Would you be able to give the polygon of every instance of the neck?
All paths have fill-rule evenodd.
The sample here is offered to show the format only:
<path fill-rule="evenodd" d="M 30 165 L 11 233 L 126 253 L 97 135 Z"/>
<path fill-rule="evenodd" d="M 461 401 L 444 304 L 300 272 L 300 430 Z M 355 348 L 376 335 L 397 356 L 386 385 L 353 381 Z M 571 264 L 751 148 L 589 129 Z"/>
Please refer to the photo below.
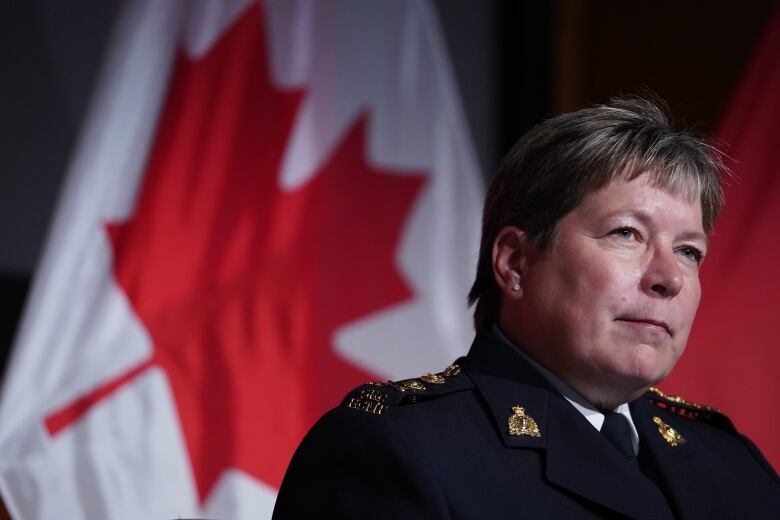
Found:
<path fill-rule="evenodd" d="M 494 333 L 507 343 L 520 352 L 552 385 L 560 393 L 568 399 L 577 403 L 583 407 L 603 413 L 613 412 L 621 405 L 632 401 L 644 394 L 649 386 L 634 386 L 626 389 L 620 384 L 625 381 L 614 381 L 610 384 L 609 378 L 605 377 L 595 386 L 577 376 L 582 371 L 577 371 L 575 367 L 570 371 L 555 369 L 558 365 L 532 349 L 524 342 L 508 334 L 505 328 L 499 323 L 493 326 Z M 573 373 L 572 377 L 566 376 Z"/>

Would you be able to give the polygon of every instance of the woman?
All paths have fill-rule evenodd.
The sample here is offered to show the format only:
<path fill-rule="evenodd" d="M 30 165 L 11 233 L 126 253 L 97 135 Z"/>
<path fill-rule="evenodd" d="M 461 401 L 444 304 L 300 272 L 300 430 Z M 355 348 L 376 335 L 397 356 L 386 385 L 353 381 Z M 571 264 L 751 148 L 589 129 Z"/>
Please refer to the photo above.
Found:
<path fill-rule="evenodd" d="M 322 513 L 341 518 L 712 518 L 765 517 L 780 512 L 780 486 L 776 473 L 750 441 L 736 432 L 730 421 L 714 409 L 666 396 L 651 387 L 668 375 L 684 349 L 701 294 L 698 271 L 707 253 L 707 238 L 723 202 L 719 179 L 723 166 L 718 152 L 696 137 L 672 129 L 662 110 L 649 100 L 628 98 L 549 119 L 526 133 L 504 159 L 487 195 L 477 276 L 471 291 L 477 334 L 468 354 L 440 373 L 397 382 L 369 383 L 348 394 L 341 406 L 325 415 L 307 436 L 294 456 L 280 491 L 274 517 L 290 518 Z"/>

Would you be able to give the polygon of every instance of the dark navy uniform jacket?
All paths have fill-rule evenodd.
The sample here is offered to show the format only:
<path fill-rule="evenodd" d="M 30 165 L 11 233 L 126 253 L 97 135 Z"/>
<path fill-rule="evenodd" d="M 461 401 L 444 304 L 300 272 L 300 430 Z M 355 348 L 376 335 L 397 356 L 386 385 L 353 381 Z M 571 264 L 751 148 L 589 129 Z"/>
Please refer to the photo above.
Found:
<path fill-rule="evenodd" d="M 614 518 L 659 519 L 780 518 L 780 482 L 775 472 L 750 441 L 735 431 L 729 419 L 713 410 L 651 392 L 629 405 L 640 439 L 638 463 L 625 457 L 513 349 L 487 331 L 479 332 L 468 355 L 443 373 L 394 383 L 364 385 L 349 394 L 340 407 L 327 413 L 311 430 L 294 455 L 278 495 L 273 518 L 496 518 Z M 539 433 L 510 434 L 508 425 L 515 406 L 521 406 Z"/>

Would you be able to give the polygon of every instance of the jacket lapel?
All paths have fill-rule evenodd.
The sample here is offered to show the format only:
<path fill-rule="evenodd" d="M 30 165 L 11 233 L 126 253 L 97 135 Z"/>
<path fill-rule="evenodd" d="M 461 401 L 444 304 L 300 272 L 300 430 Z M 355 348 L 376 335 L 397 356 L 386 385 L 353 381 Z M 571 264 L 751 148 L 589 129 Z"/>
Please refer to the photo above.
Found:
<path fill-rule="evenodd" d="M 653 466 L 658 480 L 669 500 L 670 504 L 678 515 L 685 517 L 689 516 L 696 517 L 707 509 L 707 505 L 695 502 L 702 493 L 696 493 L 696 489 L 717 489 L 721 484 L 718 479 L 701 481 L 711 475 L 721 475 L 722 471 L 707 457 L 696 457 L 697 440 L 693 434 L 687 430 L 683 420 L 661 410 L 650 403 L 643 397 L 631 404 L 632 415 L 640 438 L 640 450 L 647 450 L 644 454 Z M 664 439 L 652 417 L 658 417 L 686 439 L 685 443 L 674 446 Z M 690 468 L 696 468 L 695 474 L 691 473 Z"/>
<path fill-rule="evenodd" d="M 650 519 L 673 518 L 662 492 L 641 473 L 636 463 L 624 457 L 575 409 L 561 397 L 557 396 L 550 401 L 549 422 L 547 426 L 547 464 L 546 473 L 549 480 L 577 494 L 616 511 L 637 519 Z"/>
<path fill-rule="evenodd" d="M 547 382 L 516 350 L 488 332 L 480 331 L 463 365 L 487 403 L 495 420 L 495 425 L 506 447 L 510 449 L 533 449 L 544 450 L 545 475 L 549 481 L 578 495 L 612 510 L 637 519 L 659 519 L 672 517 L 664 496 L 640 471 L 635 463 L 626 459 L 567 401 L 550 386 Z M 538 427 L 540 436 L 509 435 L 508 420 L 512 413 L 512 406 L 522 406 L 526 416 L 532 418 Z"/>

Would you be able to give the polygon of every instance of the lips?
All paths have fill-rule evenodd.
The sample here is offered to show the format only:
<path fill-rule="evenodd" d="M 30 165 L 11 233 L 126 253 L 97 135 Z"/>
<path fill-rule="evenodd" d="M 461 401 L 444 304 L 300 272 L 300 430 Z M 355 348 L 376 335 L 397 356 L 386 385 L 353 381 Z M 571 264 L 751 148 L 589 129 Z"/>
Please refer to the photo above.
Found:
<path fill-rule="evenodd" d="M 621 316 L 616 319 L 616 321 L 621 321 L 630 323 L 643 324 L 658 327 L 663 329 L 671 336 L 673 335 L 670 326 L 666 322 L 658 320 L 648 318 L 644 318 L 627 316 Z"/>

